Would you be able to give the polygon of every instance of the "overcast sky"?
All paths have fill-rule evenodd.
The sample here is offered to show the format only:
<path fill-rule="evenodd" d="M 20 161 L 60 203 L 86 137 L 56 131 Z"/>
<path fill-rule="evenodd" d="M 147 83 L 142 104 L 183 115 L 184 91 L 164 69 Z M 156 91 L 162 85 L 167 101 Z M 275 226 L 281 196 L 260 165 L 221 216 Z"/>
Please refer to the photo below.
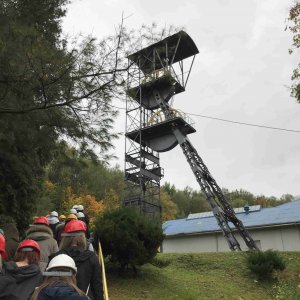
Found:
<path fill-rule="evenodd" d="M 290 56 L 287 51 L 291 44 L 291 35 L 285 30 L 288 11 L 294 1 L 272 0 L 253 0 L 249 1 L 229 0 L 213 0 L 209 1 L 187 0 L 140 1 L 136 0 L 73 0 L 63 25 L 65 32 L 72 34 L 80 33 L 91 34 L 99 38 L 114 32 L 114 28 L 120 22 L 122 11 L 127 16 L 126 25 L 133 28 L 138 28 L 144 23 L 149 25 L 154 22 L 161 26 L 169 25 L 182 26 L 195 42 L 200 52 L 196 58 L 186 92 L 174 97 L 174 107 L 187 112 L 236 121 L 289 129 L 300 130 L 300 106 L 291 96 L 288 88 L 291 84 L 290 78 L 293 69 L 297 64 L 296 55 Z M 193 116 L 197 132 L 188 136 L 218 184 L 231 190 L 242 188 L 257 195 L 278 196 L 288 193 L 300 196 L 300 133 L 282 131 L 239 125 Z M 200 189 L 179 146 L 169 152 L 161 154 L 161 165 L 165 170 L 165 177 L 162 182 L 167 181 L 182 189 L 186 186 Z M 116 144 L 115 154 L 119 157 L 117 163 L 123 168 L 124 162 L 124 135 Z M 116 131 L 124 131 L 125 112 L 121 111 L 116 126 Z"/>

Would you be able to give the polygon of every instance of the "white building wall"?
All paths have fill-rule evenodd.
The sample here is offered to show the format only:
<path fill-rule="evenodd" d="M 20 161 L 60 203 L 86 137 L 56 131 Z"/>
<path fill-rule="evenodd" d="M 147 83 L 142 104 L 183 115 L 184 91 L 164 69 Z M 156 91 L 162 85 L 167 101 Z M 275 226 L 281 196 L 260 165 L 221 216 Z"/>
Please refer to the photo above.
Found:
<path fill-rule="evenodd" d="M 221 233 L 211 233 L 213 234 L 166 237 L 164 241 L 163 240 L 162 251 L 165 253 L 176 253 L 199 252 L 223 252 L 230 251 L 228 244 Z M 288 226 L 284 227 L 273 227 L 264 229 L 248 230 L 253 239 L 258 242 L 258 246 L 264 251 L 270 249 L 282 251 L 300 251 L 300 226 Z M 247 250 L 247 246 L 245 244 L 243 239 L 237 234 L 236 237 L 241 246 L 242 250 Z"/>

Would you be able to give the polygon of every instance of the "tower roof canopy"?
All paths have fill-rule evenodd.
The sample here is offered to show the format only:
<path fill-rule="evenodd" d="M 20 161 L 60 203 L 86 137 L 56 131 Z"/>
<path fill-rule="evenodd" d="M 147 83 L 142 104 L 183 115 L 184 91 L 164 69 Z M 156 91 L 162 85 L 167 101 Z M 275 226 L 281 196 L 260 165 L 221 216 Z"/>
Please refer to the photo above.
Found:
<path fill-rule="evenodd" d="M 160 41 L 138 51 L 128 56 L 129 59 L 137 64 L 144 74 L 148 74 L 156 70 L 172 64 L 197 54 L 199 53 L 198 49 L 194 42 L 191 38 L 187 33 L 183 31 L 179 31 L 179 32 L 164 39 Z"/>

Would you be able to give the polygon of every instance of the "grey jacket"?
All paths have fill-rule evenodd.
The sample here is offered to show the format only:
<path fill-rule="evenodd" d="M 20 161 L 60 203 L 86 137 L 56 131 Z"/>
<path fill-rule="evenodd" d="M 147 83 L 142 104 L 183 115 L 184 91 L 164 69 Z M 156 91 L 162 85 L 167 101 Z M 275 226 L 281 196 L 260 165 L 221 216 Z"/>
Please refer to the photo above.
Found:
<path fill-rule="evenodd" d="M 49 260 L 49 256 L 54 253 L 55 253 L 59 250 L 58 247 L 56 240 L 53 238 L 53 234 L 51 228 L 46 225 L 32 224 L 26 233 L 26 238 L 34 240 L 38 243 L 41 249 L 39 267 L 40 265 L 41 272 L 44 272 Z"/>

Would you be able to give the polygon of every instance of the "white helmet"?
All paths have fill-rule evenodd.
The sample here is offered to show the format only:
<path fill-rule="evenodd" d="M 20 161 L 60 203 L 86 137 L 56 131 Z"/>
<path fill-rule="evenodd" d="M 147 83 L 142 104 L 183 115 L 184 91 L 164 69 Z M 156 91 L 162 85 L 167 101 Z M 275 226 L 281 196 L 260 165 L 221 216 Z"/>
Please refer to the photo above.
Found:
<path fill-rule="evenodd" d="M 77 214 L 77 210 L 74 208 L 73 207 L 70 211 L 70 214 Z"/>
<path fill-rule="evenodd" d="M 78 212 L 77 215 L 78 218 L 84 218 L 85 217 L 84 213 L 80 212 Z"/>
<path fill-rule="evenodd" d="M 84 209 L 83 205 L 78 205 L 77 210 L 79 211 L 83 211 Z"/>
<path fill-rule="evenodd" d="M 50 216 L 57 217 L 58 217 L 58 213 L 56 211 L 52 211 L 50 214 Z"/>
<path fill-rule="evenodd" d="M 55 268 L 64 267 L 72 269 L 75 273 L 77 272 L 77 268 L 73 259 L 69 256 L 65 254 L 60 254 L 56 256 L 49 262 L 48 268 L 47 266 L 46 271 L 49 271 Z"/>
<path fill-rule="evenodd" d="M 73 207 L 72 208 L 77 210 L 78 209 L 78 205 L 73 205 Z"/>

